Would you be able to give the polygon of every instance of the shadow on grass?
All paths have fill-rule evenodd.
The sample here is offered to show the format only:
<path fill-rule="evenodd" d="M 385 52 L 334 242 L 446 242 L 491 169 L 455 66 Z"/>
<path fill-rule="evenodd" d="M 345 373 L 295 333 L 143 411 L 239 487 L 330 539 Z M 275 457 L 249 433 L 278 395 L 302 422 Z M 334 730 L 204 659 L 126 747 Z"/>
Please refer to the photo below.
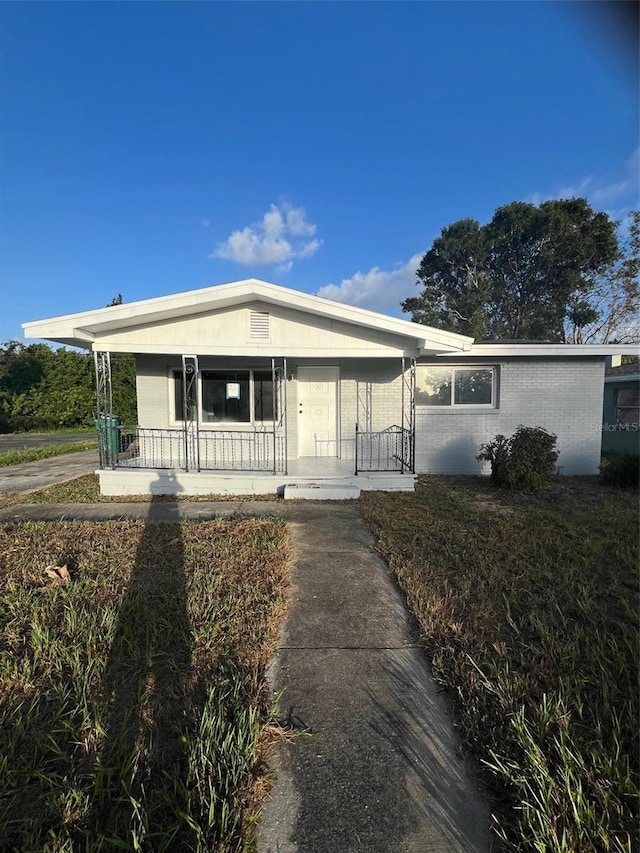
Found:
<path fill-rule="evenodd" d="M 97 764 L 91 814 L 86 834 L 97 847 L 117 843 L 128 849 L 140 849 L 137 845 L 144 841 L 144 849 L 170 849 L 171 838 L 179 832 L 183 844 L 185 828 L 176 816 L 176 791 L 184 789 L 181 780 L 186 771 L 181 735 L 189 697 L 188 685 L 194 641 L 187 614 L 187 598 L 184 561 L 184 545 L 179 521 L 163 521 L 171 508 L 155 494 L 151 502 L 128 585 L 120 606 L 103 681 L 103 703 L 107 710 L 103 721 L 104 743 Z"/>

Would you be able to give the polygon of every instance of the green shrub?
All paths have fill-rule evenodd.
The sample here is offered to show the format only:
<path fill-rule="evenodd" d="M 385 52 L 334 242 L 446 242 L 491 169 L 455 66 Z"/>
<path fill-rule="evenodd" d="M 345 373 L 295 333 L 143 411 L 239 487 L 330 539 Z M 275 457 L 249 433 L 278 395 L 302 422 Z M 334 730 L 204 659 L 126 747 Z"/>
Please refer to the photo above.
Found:
<path fill-rule="evenodd" d="M 639 488 L 640 470 L 640 455 L 626 453 L 607 458 L 600 467 L 601 477 L 602 481 L 607 484 L 622 488 L 632 488 L 637 490 Z"/>
<path fill-rule="evenodd" d="M 543 488 L 554 473 L 559 451 L 555 449 L 557 436 L 540 427 L 526 427 L 521 425 L 509 439 L 500 434 L 496 435 L 493 441 L 482 445 L 476 459 L 480 461 L 488 461 L 491 465 L 491 480 L 497 486 L 514 490 L 535 492 Z"/>

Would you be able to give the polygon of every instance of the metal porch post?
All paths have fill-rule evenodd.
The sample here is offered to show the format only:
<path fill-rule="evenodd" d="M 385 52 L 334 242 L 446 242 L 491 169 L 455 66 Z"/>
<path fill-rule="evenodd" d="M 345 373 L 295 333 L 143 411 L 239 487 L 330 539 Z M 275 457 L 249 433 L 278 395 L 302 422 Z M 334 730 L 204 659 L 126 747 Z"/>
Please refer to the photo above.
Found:
<path fill-rule="evenodd" d="M 271 362 L 272 366 L 273 412 L 273 446 L 274 456 L 273 471 L 274 475 L 278 473 L 278 440 L 282 431 L 284 460 L 282 466 L 285 476 L 288 471 L 288 436 L 287 413 L 287 358 L 281 357 L 281 365 L 276 366 L 276 358 L 272 357 Z"/>
<path fill-rule="evenodd" d="M 402 357 L 402 394 L 401 398 L 402 414 L 401 424 L 403 432 L 402 439 L 404 444 L 404 430 L 408 435 L 408 459 L 405 466 L 404 447 L 402 454 L 401 473 L 404 473 L 404 467 L 408 468 L 411 472 L 415 474 L 415 381 L 416 359 L 411 357 L 407 368 L 407 358 Z"/>
<path fill-rule="evenodd" d="M 184 436 L 185 471 L 189 471 L 190 464 L 189 437 L 195 434 L 195 462 L 196 470 L 200 472 L 200 453 L 198 417 L 197 388 L 199 368 L 198 363 L 198 357 L 183 355 L 182 359 Z"/>
<path fill-rule="evenodd" d="M 112 417 L 113 419 L 112 402 L 111 361 L 109 352 L 94 351 L 94 360 L 96 384 L 96 423 L 98 434 L 98 440 L 100 468 L 114 468 L 118 451 L 114 452 L 111 441 Z"/>

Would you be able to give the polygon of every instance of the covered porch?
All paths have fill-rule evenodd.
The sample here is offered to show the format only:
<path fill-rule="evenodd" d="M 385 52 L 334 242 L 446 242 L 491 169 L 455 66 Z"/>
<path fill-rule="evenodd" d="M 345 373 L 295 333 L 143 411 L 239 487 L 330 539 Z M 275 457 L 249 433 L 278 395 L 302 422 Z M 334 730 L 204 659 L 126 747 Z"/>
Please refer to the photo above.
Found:
<path fill-rule="evenodd" d="M 180 412 L 180 422 L 160 427 L 122 424 L 112 409 L 111 353 L 95 352 L 101 489 L 104 494 L 123 495 L 144 493 L 227 494 L 271 493 L 306 487 L 347 489 L 350 496 L 362 489 L 412 489 L 414 484 L 414 410 L 415 360 L 405 357 L 388 362 L 377 381 L 356 365 L 324 367 L 316 362 L 311 366 L 288 362 L 286 358 L 275 358 L 246 373 L 252 382 L 259 376 L 260 406 L 265 419 L 256 418 L 257 403 L 249 380 L 241 387 L 242 361 L 235 374 L 203 371 L 198 356 L 181 356 L 181 370 L 164 369 L 180 393 L 174 405 Z M 211 391 L 205 383 L 221 376 L 234 380 L 222 383 L 223 394 L 252 397 L 247 422 L 203 424 L 203 397 Z M 395 413 L 397 422 L 382 426 L 379 418 Z M 143 421 L 146 407 L 138 402 L 139 413 Z M 375 416 L 377 398 L 382 412 Z M 164 397 L 172 398 L 170 386 Z M 335 382 L 325 381 L 335 374 Z M 377 363 L 370 373 L 380 369 Z"/>
<path fill-rule="evenodd" d="M 105 495 L 173 491 L 193 494 L 271 492 L 302 484 L 331 482 L 345 488 L 412 488 L 415 468 L 415 361 L 426 355 L 456 354 L 471 349 L 472 339 L 252 278 L 24 324 L 27 335 L 92 350 L 95 356 L 101 487 Z M 132 354 L 136 364 L 137 424 L 122 423 L 113 407 L 111 355 Z"/>

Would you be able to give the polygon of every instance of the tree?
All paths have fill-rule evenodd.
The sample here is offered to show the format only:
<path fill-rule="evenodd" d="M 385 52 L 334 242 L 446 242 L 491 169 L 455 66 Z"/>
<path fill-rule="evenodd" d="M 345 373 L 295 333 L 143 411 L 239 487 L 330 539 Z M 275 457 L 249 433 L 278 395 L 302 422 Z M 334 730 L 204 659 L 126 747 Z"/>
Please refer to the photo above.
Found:
<path fill-rule="evenodd" d="M 411 313 L 415 321 L 469 335 L 477 339 L 525 339 L 565 341 L 568 322 L 593 323 L 599 317 L 598 308 L 589 301 L 595 279 L 603 276 L 620 255 L 615 225 L 606 213 L 595 213 L 585 199 L 575 199 L 545 202 L 539 206 L 518 201 L 497 209 L 490 223 L 483 226 L 473 219 L 461 220 L 445 228 L 422 259 L 417 275 L 423 290 L 418 297 L 406 299 L 402 304 L 403 310 Z"/>
<path fill-rule="evenodd" d="M 416 275 L 424 282 L 429 282 L 420 297 L 407 299 L 403 304 L 403 310 L 413 313 L 413 321 L 483 338 L 487 333 L 487 319 L 485 309 L 491 295 L 491 281 L 487 265 L 487 246 L 485 234 L 477 221 L 470 219 L 463 219 L 442 230 L 440 237 L 435 240 L 432 248 L 423 258 Z"/>
<path fill-rule="evenodd" d="M 91 354 L 63 348 L 54 349 L 44 344 L 31 344 L 26 346 L 15 340 L 0 346 L 0 432 L 13 432 L 93 425 L 95 402 L 94 360 Z M 129 355 L 116 355 L 112 361 L 114 413 L 122 417 L 126 424 L 136 423 L 136 387 L 134 358 Z"/>
<path fill-rule="evenodd" d="M 640 341 L 640 326 L 637 307 L 640 303 L 640 211 L 631 211 L 620 232 L 618 240 L 619 248 L 616 258 L 603 270 L 587 279 L 587 291 L 574 297 L 565 325 L 565 340 L 574 343 L 610 342 L 629 343 Z"/>

